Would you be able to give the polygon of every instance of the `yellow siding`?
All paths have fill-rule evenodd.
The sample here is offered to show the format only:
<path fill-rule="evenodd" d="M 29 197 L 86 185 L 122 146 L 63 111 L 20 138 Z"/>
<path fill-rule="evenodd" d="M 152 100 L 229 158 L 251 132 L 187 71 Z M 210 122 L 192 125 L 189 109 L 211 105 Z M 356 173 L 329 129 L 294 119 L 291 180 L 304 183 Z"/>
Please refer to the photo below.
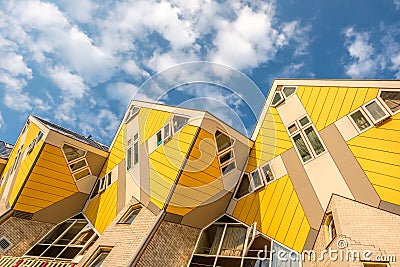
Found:
<path fill-rule="evenodd" d="M 166 123 L 172 119 L 173 114 L 171 113 L 154 109 L 141 108 L 139 112 L 139 143 L 141 144 L 147 140 L 163 127 Z"/>
<path fill-rule="evenodd" d="M 74 194 L 78 191 L 73 178 L 70 173 L 67 164 L 60 148 L 47 144 L 46 143 L 32 171 L 17 200 L 15 207 L 16 210 L 27 212 L 34 213 Z M 40 149 L 35 147 L 31 153 L 32 157 L 36 149 Z M 37 144 L 38 148 L 42 142 L 42 141 Z"/>
<path fill-rule="evenodd" d="M 103 233 L 104 231 L 110 224 L 115 218 L 117 214 L 117 195 L 118 181 L 110 186 L 103 192 L 98 195 L 90 201 L 84 213 L 91 222 L 100 233 Z"/>
<path fill-rule="evenodd" d="M 233 213 L 234 217 L 250 225 L 254 222 L 257 222 L 257 229 L 270 237 L 295 250 L 301 252 L 304 246 L 307 237 L 311 229 L 290 179 L 287 175 L 269 184 L 264 188 L 245 197 L 239 200 Z"/>
<path fill-rule="evenodd" d="M 377 96 L 379 88 L 357 88 L 335 87 L 316 87 L 300 86 L 297 91 L 298 96 L 318 131 L 324 128 L 337 120 L 353 111 Z"/>
<path fill-rule="evenodd" d="M 100 174 L 100 177 L 105 175 L 105 174 L 109 172 L 122 161 L 125 159 L 126 149 L 126 124 L 124 123 L 118 133 L 117 137 L 110 150 L 109 156 L 106 161 Z"/>
<path fill-rule="evenodd" d="M 166 144 L 162 145 L 149 155 L 150 173 L 150 191 L 151 201 L 160 208 L 162 208 L 169 193 L 188 150 L 193 140 L 197 127 L 189 125 L 186 125 L 176 134 Z"/>
<path fill-rule="evenodd" d="M 392 203 L 400 205 L 400 180 L 399 176 L 400 170 L 400 114 L 397 114 L 389 121 L 377 127 L 372 128 L 347 142 L 351 150 L 366 174 L 368 178 L 382 200 Z"/>
<path fill-rule="evenodd" d="M 26 156 L 21 162 L 19 166 L 16 171 L 16 176 L 15 180 L 10 196 L 9 201 L 9 205 L 12 206 L 17 196 L 21 190 L 23 185 L 24 184 L 29 173 L 43 145 L 43 140 L 41 140 L 34 148 L 29 155 Z M 37 136 L 40 130 L 40 128 L 32 122 L 31 122 L 27 130 L 25 141 L 22 149 L 21 156 L 22 158 L 26 150 L 31 143 Z M 15 147 L 14 150 L 18 151 L 19 147 Z M 15 156 L 11 163 L 9 160 L 9 163 L 13 164 Z"/>
<path fill-rule="evenodd" d="M 270 107 L 261 126 L 260 130 L 257 136 L 253 147 L 250 153 L 248 164 L 246 170 L 247 172 L 251 171 L 260 166 L 271 160 L 289 149 L 293 147 L 293 145 L 281 120 L 278 113 L 275 108 Z"/>

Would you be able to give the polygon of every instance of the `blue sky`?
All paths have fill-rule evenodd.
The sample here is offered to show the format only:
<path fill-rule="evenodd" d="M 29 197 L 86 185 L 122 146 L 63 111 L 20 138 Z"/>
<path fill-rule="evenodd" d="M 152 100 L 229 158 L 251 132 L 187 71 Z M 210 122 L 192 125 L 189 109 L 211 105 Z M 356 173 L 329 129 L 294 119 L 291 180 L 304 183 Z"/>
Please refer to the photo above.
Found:
<path fill-rule="evenodd" d="M 351 78 L 400 79 L 400 0 L 349 0 L 323 1 L 318 0 L 244 1 L 209 1 L 205 0 L 139 1 L 103 1 L 91 0 L 71 1 L 7 0 L 0 2 L 0 140 L 14 143 L 28 115 L 33 114 L 97 139 L 107 144 L 111 141 L 131 97 L 136 93 L 136 99 L 149 100 L 156 98 L 154 90 L 138 91 L 138 87 L 147 79 L 156 73 L 180 63 L 203 60 L 225 64 L 244 72 L 266 95 L 274 78 Z M 246 129 L 251 131 L 256 118 L 246 115 L 245 105 L 225 92 L 223 87 L 198 86 L 194 89 L 175 91 L 163 99 L 164 103 L 179 104 L 191 98 L 201 98 L 202 107 L 197 103 L 190 106 L 206 109 L 232 124 L 227 108 L 239 115 Z M 200 97 L 212 95 L 207 101 Z"/>

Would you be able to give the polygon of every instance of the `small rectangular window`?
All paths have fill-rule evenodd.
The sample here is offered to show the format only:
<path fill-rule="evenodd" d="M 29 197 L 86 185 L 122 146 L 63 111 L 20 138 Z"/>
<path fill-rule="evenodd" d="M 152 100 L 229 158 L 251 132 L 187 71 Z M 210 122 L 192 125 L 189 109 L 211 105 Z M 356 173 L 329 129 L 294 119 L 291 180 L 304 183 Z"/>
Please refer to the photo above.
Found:
<path fill-rule="evenodd" d="M 217 130 L 215 134 L 216 144 L 217 142 L 217 148 L 218 152 L 221 152 L 228 148 L 232 146 L 233 143 L 231 138 L 227 135 L 223 133 L 218 130 Z"/>
<path fill-rule="evenodd" d="M 325 149 L 323 145 L 313 126 L 311 126 L 304 130 L 304 131 L 308 140 L 310 143 L 316 154 L 316 155 L 320 155 L 321 153 L 325 151 Z"/>
<path fill-rule="evenodd" d="M 286 98 L 292 95 L 296 92 L 297 87 L 293 86 L 284 86 L 282 90 Z"/>
<path fill-rule="evenodd" d="M 163 131 L 164 135 L 164 141 L 168 140 L 171 135 L 171 132 L 170 123 L 169 123 L 165 125 L 163 129 L 164 133 Z"/>
<path fill-rule="evenodd" d="M 91 174 L 89 168 L 86 168 L 82 170 L 77 172 L 78 173 L 74 173 L 74 177 L 77 182 L 79 180 L 86 177 Z"/>
<path fill-rule="evenodd" d="M 127 161 L 126 159 L 127 163 L 126 161 L 127 165 L 127 170 L 130 170 L 132 166 L 132 149 L 130 146 L 127 150 Z"/>
<path fill-rule="evenodd" d="M 163 140 L 162 139 L 162 133 L 160 130 L 158 133 L 157 131 L 156 138 L 156 145 L 157 147 L 161 145 L 162 145 Z"/>
<path fill-rule="evenodd" d="M 138 139 L 138 134 L 137 132 L 134 136 L 134 141 L 137 141 Z"/>
<path fill-rule="evenodd" d="M 265 164 L 265 165 L 261 167 L 262 172 L 267 183 L 273 180 L 274 178 L 270 165 L 271 164 Z"/>
<path fill-rule="evenodd" d="M 310 124 L 310 121 L 306 115 L 305 117 L 304 117 L 299 120 L 299 122 L 301 126 L 306 126 L 309 122 Z"/>
<path fill-rule="evenodd" d="M 112 173 L 111 172 L 107 174 L 107 187 L 111 185 L 112 181 Z"/>
<path fill-rule="evenodd" d="M 374 123 L 376 124 L 389 117 L 390 116 L 384 109 L 377 101 L 375 98 L 374 100 L 369 103 L 367 103 L 364 107 L 366 111 L 370 116 Z"/>
<path fill-rule="evenodd" d="M 380 97 L 389 108 L 390 109 L 392 113 L 396 113 L 400 111 L 400 89 L 396 89 L 398 90 L 382 90 L 380 93 Z"/>
<path fill-rule="evenodd" d="M 288 127 L 289 134 L 294 134 L 297 130 L 298 132 L 298 128 L 295 123 L 293 124 L 292 125 Z"/>
<path fill-rule="evenodd" d="M 251 173 L 251 179 L 252 189 L 255 190 L 259 188 L 264 185 L 258 169 L 257 169 Z"/>
<path fill-rule="evenodd" d="M 138 152 L 139 143 L 137 142 L 136 141 L 133 148 L 134 148 L 133 158 L 134 160 L 134 165 L 136 165 L 138 163 L 139 159 L 139 150 Z"/>
<path fill-rule="evenodd" d="M 229 151 L 224 154 L 222 154 L 219 158 L 221 166 L 222 165 L 227 162 L 231 159 L 234 158 L 233 150 L 231 150 Z"/>
<path fill-rule="evenodd" d="M 360 132 L 362 132 L 366 130 L 371 127 L 372 127 L 372 125 L 367 118 L 360 109 L 358 110 L 357 110 L 351 114 L 350 113 L 350 117 Z"/>
<path fill-rule="evenodd" d="M 84 159 L 81 160 L 76 162 L 69 165 L 72 172 L 73 172 L 85 166 L 87 166 L 86 160 Z"/>
<path fill-rule="evenodd" d="M 131 206 L 125 213 L 119 221 L 118 223 L 125 224 L 131 224 L 135 219 L 141 210 L 143 208 L 139 205 L 133 205 L 135 206 Z"/>
<path fill-rule="evenodd" d="M 103 266 L 104 261 L 111 251 L 112 248 L 108 247 L 100 247 L 95 253 L 92 257 L 92 259 L 88 261 L 90 262 L 86 264 L 85 263 L 85 267 L 98 267 Z"/>

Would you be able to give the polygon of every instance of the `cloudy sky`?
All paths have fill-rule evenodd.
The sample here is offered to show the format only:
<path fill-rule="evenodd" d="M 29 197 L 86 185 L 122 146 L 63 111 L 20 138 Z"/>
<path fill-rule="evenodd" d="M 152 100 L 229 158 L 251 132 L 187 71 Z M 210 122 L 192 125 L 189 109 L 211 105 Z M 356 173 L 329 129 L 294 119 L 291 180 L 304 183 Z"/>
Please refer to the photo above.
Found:
<path fill-rule="evenodd" d="M 96 139 L 109 144 L 122 117 L 127 104 L 143 82 L 156 73 L 178 64 L 190 61 L 212 61 L 238 69 L 250 77 L 266 96 L 274 77 L 400 79 L 400 0 L 342 0 L 330 1 L 312 0 L 216 1 L 202 0 L 140 1 L 83 0 L 77 1 L 4 0 L 0 5 L 0 140 L 14 143 L 28 115 L 33 114 L 86 135 L 92 134 Z M 200 97 L 212 93 L 212 100 L 202 101 L 204 108 L 229 121 L 229 116 L 219 103 L 225 103 L 240 116 L 242 104 L 227 93 L 215 93 L 217 88 L 196 86 L 162 98 L 164 103 L 178 104 L 191 96 Z M 143 100 L 158 98 L 152 90 L 137 92 L 136 97 Z M 243 117 L 244 123 L 250 131 L 255 120 Z"/>

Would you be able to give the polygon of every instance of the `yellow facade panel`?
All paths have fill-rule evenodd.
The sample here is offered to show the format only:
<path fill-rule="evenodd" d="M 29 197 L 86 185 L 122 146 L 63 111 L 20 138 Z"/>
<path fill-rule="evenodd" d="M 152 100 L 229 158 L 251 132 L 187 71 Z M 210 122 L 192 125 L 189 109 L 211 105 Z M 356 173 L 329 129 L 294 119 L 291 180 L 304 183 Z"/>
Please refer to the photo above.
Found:
<path fill-rule="evenodd" d="M 306 218 L 307 217 L 303 217 L 303 220 L 297 235 L 297 237 L 292 248 L 296 251 L 300 253 L 302 252 L 307 238 L 311 228 Z"/>
<path fill-rule="evenodd" d="M 26 212 L 31 213 L 35 213 L 41 210 L 42 208 L 43 207 L 38 207 L 21 203 L 17 202 L 15 206 L 14 205 L 14 210 Z"/>
<path fill-rule="evenodd" d="M 322 87 L 312 87 L 311 94 L 307 102 L 302 104 L 305 105 L 305 109 L 307 110 L 308 114 L 312 114 L 312 110 L 313 111 L 316 104 L 321 91 Z"/>
<path fill-rule="evenodd" d="M 292 220 L 295 214 L 298 205 L 300 205 L 299 201 L 296 194 L 294 190 L 293 190 L 287 206 L 284 212 L 284 215 L 280 223 L 278 231 L 275 237 L 275 239 L 279 242 L 284 243 L 285 238 L 289 229 Z"/>
<path fill-rule="evenodd" d="M 311 119 L 314 123 L 316 125 L 317 125 L 321 115 L 321 111 L 325 109 L 324 106 L 326 105 L 328 93 L 330 89 L 331 88 L 322 88 L 319 92 L 316 100 L 315 103 L 311 109 L 311 113 L 308 113 Z"/>
<path fill-rule="evenodd" d="M 100 176 L 104 176 L 105 174 L 110 172 L 116 166 L 122 161 L 125 159 L 126 147 L 125 149 L 126 137 L 126 125 L 127 124 L 123 123 L 119 130 L 117 136 L 110 149 L 109 156 L 104 165 L 100 174 Z"/>
<path fill-rule="evenodd" d="M 141 108 L 139 112 L 139 139 L 140 145 L 147 140 L 163 127 L 168 121 L 172 119 L 173 114 L 168 112 L 163 111 L 154 109 Z"/>
<path fill-rule="evenodd" d="M 338 119 L 341 118 L 350 113 L 353 102 L 357 92 L 357 88 L 347 88 L 346 90 L 346 94 L 343 102 L 341 105 L 340 111 L 338 115 Z M 342 88 L 338 90 L 343 90 Z"/>
<path fill-rule="evenodd" d="M 400 191 L 392 189 L 393 188 L 388 188 L 378 185 L 373 185 L 376 191 L 381 198 L 382 200 L 395 204 L 400 205 Z"/>
<path fill-rule="evenodd" d="M 257 221 L 257 217 L 259 217 L 260 223 L 262 220 L 261 215 L 258 213 L 260 205 L 264 196 L 265 196 L 265 190 L 258 190 L 257 192 L 253 193 L 254 195 L 254 197 L 251 204 L 250 205 L 250 209 L 249 207 L 248 213 L 244 221 L 246 224 L 250 225 L 254 222 Z"/>
<path fill-rule="evenodd" d="M 299 232 L 302 223 L 305 218 L 304 212 L 301 206 L 302 205 L 298 205 L 295 213 L 290 224 L 287 234 L 283 243 L 287 246 L 291 248 L 293 248 L 295 242 Z"/>

